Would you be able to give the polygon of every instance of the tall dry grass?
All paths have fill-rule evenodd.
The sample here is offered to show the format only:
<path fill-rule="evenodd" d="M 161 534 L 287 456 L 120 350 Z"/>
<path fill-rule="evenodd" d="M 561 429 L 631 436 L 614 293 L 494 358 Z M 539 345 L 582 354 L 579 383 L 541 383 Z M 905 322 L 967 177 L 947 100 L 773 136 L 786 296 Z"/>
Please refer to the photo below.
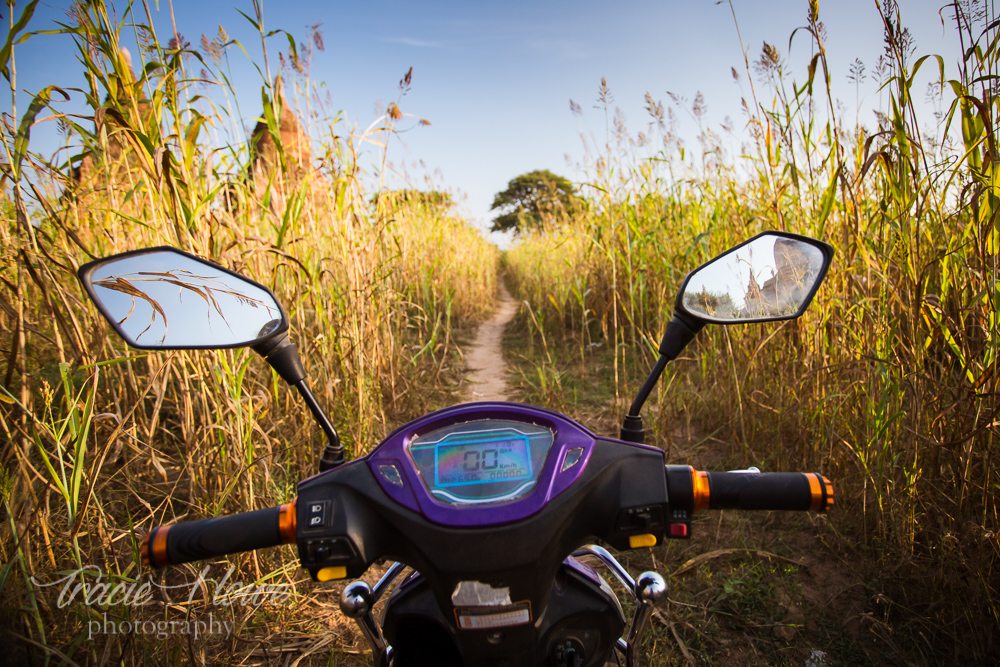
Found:
<path fill-rule="evenodd" d="M 735 140 L 706 126 L 701 95 L 689 104 L 675 97 L 667 108 L 647 94 L 650 128 L 633 136 L 608 102 L 610 92 L 603 81 L 597 98 L 609 133 L 588 146 L 589 213 L 570 224 L 520 240 L 504 258 L 519 294 L 532 308 L 524 323 L 537 337 L 581 347 L 599 340 L 613 346 L 620 416 L 654 360 L 654 347 L 672 313 L 674 294 L 686 272 L 728 247 L 764 229 L 782 229 L 825 239 L 837 247 L 834 265 L 812 308 L 800 321 L 766 326 L 710 327 L 667 372 L 647 413 L 662 445 L 678 420 L 694 420 L 704 432 L 732 443 L 731 463 L 773 469 L 821 469 L 837 482 L 839 506 L 832 519 L 870 581 L 868 625 L 897 656 L 929 662 L 991 661 L 999 653 L 1000 555 L 997 340 L 998 258 L 1000 251 L 1000 154 L 996 133 L 1000 116 L 1000 30 L 993 2 L 956 3 L 945 9 L 961 39 L 964 56 L 957 70 L 937 56 L 919 56 L 892 0 L 878 5 L 885 30 L 885 54 L 875 69 L 884 101 L 874 128 L 857 125 L 857 112 L 841 112 L 830 91 L 831 76 L 866 76 L 859 62 L 847 74 L 830 70 L 816 2 L 808 2 L 808 26 L 792 37 L 811 40 L 812 60 L 792 66 L 769 44 L 740 77 L 748 91 L 745 109 L 751 139 L 742 160 L 727 150 Z M 701 129 L 699 144 L 683 148 L 677 138 L 675 110 L 689 113 Z M 941 113 L 931 124 L 917 122 L 925 91 Z M 915 89 L 918 71 L 936 82 L 926 91 Z"/>
<path fill-rule="evenodd" d="M 462 366 L 453 334 L 491 309 L 494 297 L 497 251 L 447 208 L 422 206 L 391 196 L 366 169 L 359 153 L 363 146 L 386 147 L 401 121 L 408 75 L 400 85 L 400 96 L 364 135 L 351 130 L 315 96 L 308 52 L 323 45 L 321 35 L 281 58 L 291 93 L 310 100 L 314 158 L 296 178 L 288 178 L 299 146 L 283 144 L 280 97 L 271 87 L 274 61 L 258 4 L 249 20 L 260 33 L 264 131 L 275 147 L 275 177 L 247 178 L 251 162 L 227 62 L 246 50 L 222 30 L 197 53 L 181 39 L 157 36 L 147 3 L 133 3 L 117 21 L 102 2 L 73 4 L 68 26 L 83 64 L 82 87 L 95 120 L 59 116 L 69 149 L 48 160 L 33 152 L 28 133 L 63 94 L 52 86 L 41 90 L 26 109 L 15 108 L 0 131 L 4 153 L 0 277 L 0 478 L 4 520 L 0 533 L 0 606 L 10 655 L 50 663 L 213 663 L 284 650 L 326 661 L 333 641 L 327 611 L 316 606 L 290 551 L 233 558 L 242 582 L 291 584 L 297 592 L 289 604 L 258 609 L 161 599 L 148 606 L 58 605 L 59 588 L 40 585 L 83 566 L 98 566 L 114 584 L 144 578 L 137 552 L 138 537 L 154 525 L 276 505 L 294 498 L 296 482 L 314 473 L 323 438 L 300 401 L 251 351 L 146 353 L 128 350 L 87 301 L 74 272 L 90 258 L 166 243 L 205 256 L 266 283 L 285 305 L 317 399 L 327 409 L 352 455 L 364 454 L 398 423 L 453 400 L 447 389 Z M 162 621 L 206 617 L 209 612 L 236 623 L 232 638 L 91 634 L 88 624 L 108 614 L 113 621 Z M 36 2 L 12 13 L 3 63 L 17 89 L 17 40 Z M 124 30 L 134 30 L 141 51 L 133 74 L 120 46 Z M 167 583 L 193 582 L 194 567 L 165 574 Z"/>

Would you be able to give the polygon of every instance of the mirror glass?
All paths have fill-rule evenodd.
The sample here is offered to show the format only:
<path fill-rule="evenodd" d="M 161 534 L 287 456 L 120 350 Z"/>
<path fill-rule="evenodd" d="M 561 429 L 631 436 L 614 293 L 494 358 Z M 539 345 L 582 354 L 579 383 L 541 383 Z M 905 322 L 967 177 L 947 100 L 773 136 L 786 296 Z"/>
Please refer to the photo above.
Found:
<path fill-rule="evenodd" d="M 748 243 L 720 256 L 693 272 L 686 284 L 682 298 L 683 307 L 693 315 L 715 322 L 762 321 L 795 317 L 803 311 L 823 272 L 825 258 L 821 248 L 805 241 L 772 234 L 764 234 Z"/>
<path fill-rule="evenodd" d="M 132 345 L 148 348 L 228 347 L 252 344 L 279 330 L 284 323 L 282 311 L 272 295 L 254 284 L 210 264 L 171 250 L 156 250 L 146 253 L 111 258 L 95 267 L 88 276 L 92 294 L 119 334 Z"/>

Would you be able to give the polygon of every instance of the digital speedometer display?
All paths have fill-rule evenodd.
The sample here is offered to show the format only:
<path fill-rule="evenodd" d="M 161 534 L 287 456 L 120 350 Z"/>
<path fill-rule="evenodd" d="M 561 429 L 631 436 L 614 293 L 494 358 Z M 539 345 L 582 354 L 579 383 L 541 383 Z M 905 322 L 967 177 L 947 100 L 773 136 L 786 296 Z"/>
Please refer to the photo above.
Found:
<path fill-rule="evenodd" d="M 465 485 L 486 484 L 499 481 L 516 481 L 530 478 L 532 473 L 531 459 L 527 437 L 519 436 L 456 443 L 439 446 L 437 453 L 437 460 L 435 468 L 437 486 L 442 488 Z"/>
<path fill-rule="evenodd" d="M 534 487 L 555 437 L 552 430 L 538 425 L 504 420 L 480 420 L 449 426 L 413 438 L 405 448 L 427 489 L 436 500 L 453 505 L 476 505 L 507 502 L 523 497 Z"/>

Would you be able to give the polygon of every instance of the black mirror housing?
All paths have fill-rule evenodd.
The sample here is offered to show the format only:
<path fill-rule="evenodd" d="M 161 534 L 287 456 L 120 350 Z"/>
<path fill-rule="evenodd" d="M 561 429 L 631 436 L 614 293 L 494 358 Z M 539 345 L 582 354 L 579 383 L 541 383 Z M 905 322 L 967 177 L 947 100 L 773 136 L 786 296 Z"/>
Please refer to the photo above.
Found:
<path fill-rule="evenodd" d="M 254 346 L 285 334 L 289 325 L 286 313 L 272 292 L 266 287 L 224 267 L 169 245 L 131 251 L 89 262 L 80 267 L 78 275 L 88 295 L 111 326 L 130 346 L 140 349 L 218 349 Z"/>
<path fill-rule="evenodd" d="M 675 305 L 676 312 L 692 320 L 725 325 L 777 321 L 797 318 L 805 312 L 826 275 L 835 251 L 829 244 L 802 235 L 778 231 L 766 231 L 720 254 L 687 275 L 678 293 Z"/>

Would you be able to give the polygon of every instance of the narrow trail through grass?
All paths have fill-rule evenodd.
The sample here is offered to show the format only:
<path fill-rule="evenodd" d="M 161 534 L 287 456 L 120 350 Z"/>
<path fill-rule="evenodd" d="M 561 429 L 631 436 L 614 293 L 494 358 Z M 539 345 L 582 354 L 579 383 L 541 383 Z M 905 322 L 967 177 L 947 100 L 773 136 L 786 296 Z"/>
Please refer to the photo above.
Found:
<path fill-rule="evenodd" d="M 482 323 L 477 330 L 475 338 L 466 352 L 466 364 L 470 371 L 463 389 L 463 400 L 468 402 L 475 401 L 508 401 L 509 389 L 506 380 L 507 366 L 502 353 L 502 338 L 505 327 L 517 312 L 517 303 L 510 294 L 503 276 L 499 276 L 498 287 L 497 310 L 490 319 Z"/>

